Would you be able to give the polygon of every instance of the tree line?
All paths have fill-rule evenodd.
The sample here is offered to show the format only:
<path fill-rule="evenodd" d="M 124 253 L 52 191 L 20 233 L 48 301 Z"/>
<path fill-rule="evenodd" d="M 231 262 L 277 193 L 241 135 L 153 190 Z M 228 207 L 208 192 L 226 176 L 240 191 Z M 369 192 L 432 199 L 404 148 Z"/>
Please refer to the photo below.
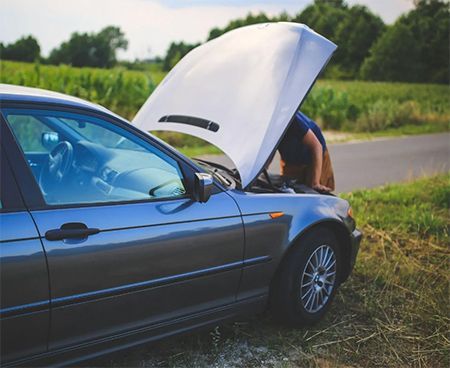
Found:
<path fill-rule="evenodd" d="M 366 7 L 359 5 L 350 6 L 343 0 L 313 0 L 315 1 L 293 17 L 285 12 L 271 18 L 264 13 L 249 14 L 244 18 L 233 20 L 223 28 L 213 28 L 209 33 L 207 40 L 213 39 L 230 30 L 244 26 L 263 22 L 288 21 L 306 24 L 319 33 L 330 39 L 339 46 L 326 72 L 325 77 L 336 79 L 358 79 L 386 81 L 449 83 L 449 50 L 450 13 L 448 0 L 416 0 L 414 9 L 398 18 L 394 24 L 387 25 Z M 119 49 L 126 49 L 128 44 L 122 31 L 117 27 L 110 26 L 97 33 L 73 33 L 69 40 L 53 50 L 47 59 L 41 58 L 39 43 L 31 36 L 25 37 L 10 45 L 0 44 L 0 57 L 4 59 L 30 61 L 38 59 L 49 64 L 69 64 L 74 66 L 111 67 L 117 64 L 116 54 Z M 172 42 L 161 62 L 164 70 L 170 70 L 181 58 L 198 45 L 181 42 Z M 122 64 L 129 68 L 139 67 L 143 62 L 138 60 L 133 63 L 129 62 Z"/>
<path fill-rule="evenodd" d="M 114 67 L 117 63 L 117 50 L 122 49 L 127 50 L 128 42 L 119 27 L 109 26 L 96 33 L 73 33 L 68 41 L 64 42 L 58 47 L 54 48 L 50 53 L 49 57 L 45 58 L 41 56 L 41 50 L 38 41 L 32 36 L 23 37 L 15 42 L 8 45 L 0 44 L 0 55 L 1 59 L 29 62 L 38 61 L 43 63 L 56 65 L 63 64 L 71 65 L 77 67 L 90 67 L 107 68 Z"/>

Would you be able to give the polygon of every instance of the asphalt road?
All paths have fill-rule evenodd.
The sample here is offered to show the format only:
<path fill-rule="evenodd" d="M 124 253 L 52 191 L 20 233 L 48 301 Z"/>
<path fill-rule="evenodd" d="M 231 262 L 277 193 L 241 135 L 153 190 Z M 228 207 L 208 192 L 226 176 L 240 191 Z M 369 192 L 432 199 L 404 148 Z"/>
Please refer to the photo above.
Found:
<path fill-rule="evenodd" d="M 442 172 L 448 172 L 450 168 L 450 133 L 435 134 L 397 138 L 389 138 L 363 142 L 330 144 L 329 149 L 335 174 L 336 184 L 336 192 L 347 192 L 357 189 L 374 187 L 389 183 L 404 181 L 423 176 L 427 176 Z M 230 166 L 230 161 L 227 157 L 223 156 L 209 156 L 208 159 Z M 269 168 L 270 172 L 279 173 L 279 158 L 278 153 Z"/>

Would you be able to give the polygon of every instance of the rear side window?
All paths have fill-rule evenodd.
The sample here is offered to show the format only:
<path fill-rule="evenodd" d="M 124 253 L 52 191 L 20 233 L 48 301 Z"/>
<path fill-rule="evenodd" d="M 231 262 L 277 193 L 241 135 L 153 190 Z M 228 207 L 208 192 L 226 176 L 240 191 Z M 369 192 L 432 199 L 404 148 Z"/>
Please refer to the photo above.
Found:
<path fill-rule="evenodd" d="M 177 161 L 149 143 L 125 129 L 108 121 L 88 115 L 57 111 L 18 109 L 4 109 L 3 113 L 15 136 L 17 142 L 21 148 L 48 205 L 56 205 L 98 203 L 112 203 L 128 201 L 177 198 L 185 196 L 186 192 L 182 172 Z"/>

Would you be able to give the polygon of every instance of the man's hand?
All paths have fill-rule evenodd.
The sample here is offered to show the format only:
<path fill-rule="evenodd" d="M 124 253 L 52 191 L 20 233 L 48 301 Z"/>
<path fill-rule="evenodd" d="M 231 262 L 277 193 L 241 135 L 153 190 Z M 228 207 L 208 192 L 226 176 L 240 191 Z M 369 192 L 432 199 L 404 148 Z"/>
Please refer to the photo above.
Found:
<path fill-rule="evenodd" d="M 319 183 L 312 185 L 312 188 L 320 193 L 328 193 L 332 191 L 332 189 Z"/>

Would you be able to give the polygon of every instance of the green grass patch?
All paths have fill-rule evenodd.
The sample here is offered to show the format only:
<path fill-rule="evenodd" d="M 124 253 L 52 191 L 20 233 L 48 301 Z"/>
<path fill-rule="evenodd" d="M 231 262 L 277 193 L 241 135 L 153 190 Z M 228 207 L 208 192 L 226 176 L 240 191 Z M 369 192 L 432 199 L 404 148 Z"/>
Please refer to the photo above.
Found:
<path fill-rule="evenodd" d="M 215 367 L 374 367 L 449 367 L 449 320 L 448 316 L 449 232 L 450 175 L 446 174 L 405 184 L 399 184 L 345 194 L 345 198 L 351 201 L 357 221 L 365 234 L 354 272 L 346 283 L 341 286 L 331 309 L 323 321 L 317 326 L 307 329 L 295 329 L 281 326 L 273 321 L 270 316 L 225 325 L 204 331 L 170 339 L 102 359 L 100 363 L 116 366 Z"/>
<path fill-rule="evenodd" d="M 429 134 L 442 133 L 450 131 L 450 125 L 446 122 L 441 122 L 441 123 L 417 125 L 406 125 L 396 128 L 387 129 L 374 132 L 359 132 L 327 131 L 323 131 L 328 144 L 337 143 L 343 143 L 353 141 L 368 141 L 379 138 L 392 138 L 410 136 L 414 135 Z"/>

